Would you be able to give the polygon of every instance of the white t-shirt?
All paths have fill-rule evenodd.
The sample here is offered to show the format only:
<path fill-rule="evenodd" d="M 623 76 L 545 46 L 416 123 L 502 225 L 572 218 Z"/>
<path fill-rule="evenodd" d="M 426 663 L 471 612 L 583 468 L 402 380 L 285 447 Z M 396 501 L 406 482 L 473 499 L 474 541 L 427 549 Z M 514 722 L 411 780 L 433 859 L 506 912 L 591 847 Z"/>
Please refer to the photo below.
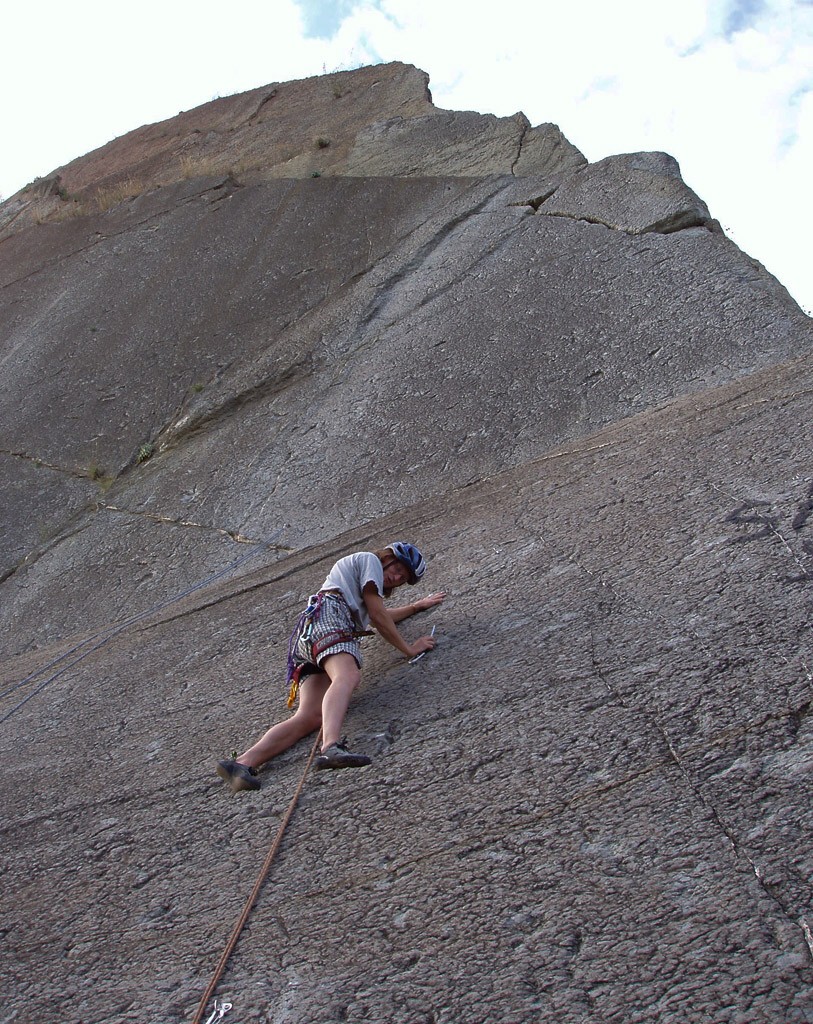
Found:
<path fill-rule="evenodd" d="M 378 557 L 371 552 L 363 551 L 346 556 L 335 563 L 322 585 L 321 590 L 340 590 L 362 629 L 369 628 L 370 621 L 363 598 L 363 588 L 369 582 L 374 582 L 378 592 L 383 597 L 384 588 L 383 567 Z"/>

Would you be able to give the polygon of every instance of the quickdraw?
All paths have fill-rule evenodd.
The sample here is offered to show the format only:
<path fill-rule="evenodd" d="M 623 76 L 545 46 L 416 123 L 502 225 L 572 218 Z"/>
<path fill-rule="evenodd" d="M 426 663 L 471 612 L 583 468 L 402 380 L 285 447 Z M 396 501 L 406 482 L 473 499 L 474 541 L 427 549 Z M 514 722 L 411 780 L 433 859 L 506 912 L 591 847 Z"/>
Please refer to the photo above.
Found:
<path fill-rule="evenodd" d="M 219 1004 L 215 999 L 213 1012 L 205 1024 L 212 1024 L 216 1020 L 221 1020 L 232 1007 L 233 1004 L 228 1002 L 223 1002 Z"/>
<path fill-rule="evenodd" d="M 290 710 L 294 706 L 298 693 L 300 682 L 301 671 L 304 666 L 300 665 L 294 669 L 293 675 L 289 677 L 290 685 L 287 706 Z"/>
<path fill-rule="evenodd" d="M 296 664 L 294 653 L 299 640 L 309 641 L 315 624 L 319 617 L 325 593 L 320 591 L 310 599 L 309 604 L 301 615 L 289 639 L 288 652 L 288 666 L 287 681 L 289 685 L 288 708 L 293 708 L 297 697 L 304 664 Z M 315 641 L 311 642 L 311 655 L 313 663 L 317 662 L 319 655 L 332 646 L 372 635 L 372 630 L 331 630 Z"/>

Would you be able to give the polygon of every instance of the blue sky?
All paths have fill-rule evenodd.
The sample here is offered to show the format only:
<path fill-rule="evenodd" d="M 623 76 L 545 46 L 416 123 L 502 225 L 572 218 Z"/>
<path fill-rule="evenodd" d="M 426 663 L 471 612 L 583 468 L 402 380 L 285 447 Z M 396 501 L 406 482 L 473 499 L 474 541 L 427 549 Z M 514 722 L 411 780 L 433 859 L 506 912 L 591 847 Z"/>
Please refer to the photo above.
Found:
<path fill-rule="evenodd" d="M 698 192 L 737 243 L 775 273 L 808 312 L 813 308 L 813 279 L 807 247 L 813 232 L 813 210 L 807 182 L 813 172 L 813 0 L 519 0 L 503 0 L 478 12 L 464 0 L 245 0 L 229 6 L 214 0 L 144 0 L 136 6 L 115 0 L 41 0 L 32 8 L 14 4 L 3 13 L 4 58 L 0 66 L 4 146 L 0 164 L 0 196 L 8 197 L 30 180 L 142 124 L 160 120 L 216 97 L 279 81 L 390 60 L 409 62 L 428 72 L 436 106 L 509 115 L 521 109 L 534 124 L 553 120 L 591 161 L 616 153 L 658 149 L 677 157 L 686 182 Z"/>

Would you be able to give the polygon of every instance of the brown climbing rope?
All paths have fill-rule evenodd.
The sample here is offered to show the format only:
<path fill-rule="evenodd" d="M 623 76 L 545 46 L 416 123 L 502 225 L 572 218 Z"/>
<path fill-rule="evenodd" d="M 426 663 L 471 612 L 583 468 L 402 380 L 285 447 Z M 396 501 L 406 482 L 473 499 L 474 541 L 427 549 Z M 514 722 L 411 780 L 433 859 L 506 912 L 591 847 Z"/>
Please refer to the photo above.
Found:
<path fill-rule="evenodd" d="M 286 828 L 292 816 L 304 786 L 308 772 L 314 759 L 322 734 L 320 730 L 312 747 L 302 777 L 283 817 L 276 835 L 273 841 L 244 908 L 234 927 L 211 980 L 201 1000 L 191 1024 L 200 1024 L 209 1001 L 214 993 L 256 901 L 281 843 Z"/>

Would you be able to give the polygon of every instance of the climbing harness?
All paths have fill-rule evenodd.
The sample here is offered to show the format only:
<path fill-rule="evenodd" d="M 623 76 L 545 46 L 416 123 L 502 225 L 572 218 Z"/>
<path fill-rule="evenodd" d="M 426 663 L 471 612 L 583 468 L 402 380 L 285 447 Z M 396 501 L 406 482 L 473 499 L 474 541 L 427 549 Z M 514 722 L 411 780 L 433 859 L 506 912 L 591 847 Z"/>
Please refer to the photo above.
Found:
<path fill-rule="evenodd" d="M 276 835 L 270 847 L 245 906 L 233 929 L 210 982 L 201 1000 L 191 1024 L 200 1024 L 207 1005 L 214 993 L 251 912 L 256 902 L 263 884 L 281 844 L 287 826 L 293 814 L 304 786 L 308 773 L 313 762 L 322 737 L 321 728 L 312 747 L 299 784 L 282 819 Z M 212 1017 L 205 1024 L 211 1024 Z"/>
<path fill-rule="evenodd" d="M 293 708 L 297 696 L 302 672 L 306 663 L 297 664 L 295 654 L 297 645 L 302 641 L 311 645 L 311 664 L 318 664 L 318 658 L 323 652 L 336 645 L 373 635 L 373 630 L 344 630 L 336 629 L 328 631 L 315 640 L 311 639 L 315 625 L 319 618 L 323 602 L 328 592 L 321 591 L 311 597 L 307 606 L 301 615 L 289 638 L 287 657 L 287 681 L 289 685 L 288 708 Z"/>

